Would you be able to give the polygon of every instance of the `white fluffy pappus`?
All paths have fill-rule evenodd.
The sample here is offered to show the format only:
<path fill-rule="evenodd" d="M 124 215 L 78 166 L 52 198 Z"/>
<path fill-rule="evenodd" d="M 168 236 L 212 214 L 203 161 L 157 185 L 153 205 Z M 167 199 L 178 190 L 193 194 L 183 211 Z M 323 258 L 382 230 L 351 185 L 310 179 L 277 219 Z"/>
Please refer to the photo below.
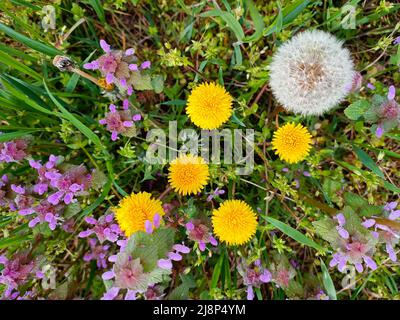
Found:
<path fill-rule="evenodd" d="M 305 115 L 320 115 L 334 107 L 342 101 L 348 93 L 355 73 L 354 66 L 350 53 L 336 37 L 323 31 L 315 30 L 302 32 L 280 46 L 274 55 L 270 67 L 270 86 L 275 97 L 284 108 L 295 113 Z"/>

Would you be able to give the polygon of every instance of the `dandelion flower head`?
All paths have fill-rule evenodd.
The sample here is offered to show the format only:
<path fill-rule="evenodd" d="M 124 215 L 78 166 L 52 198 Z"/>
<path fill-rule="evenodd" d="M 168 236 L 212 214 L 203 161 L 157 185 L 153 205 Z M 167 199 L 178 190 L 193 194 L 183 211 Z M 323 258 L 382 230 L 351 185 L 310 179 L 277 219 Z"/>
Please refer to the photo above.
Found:
<path fill-rule="evenodd" d="M 284 108 L 295 113 L 305 115 L 320 115 L 334 107 L 344 99 L 348 93 L 355 75 L 354 66 L 349 52 L 335 36 L 319 30 L 301 32 L 281 46 L 274 55 L 270 67 L 270 85 L 275 97 Z"/>
<path fill-rule="evenodd" d="M 133 193 L 121 200 L 118 206 L 114 211 L 116 219 L 119 225 L 120 229 L 124 232 L 127 237 L 129 237 L 134 233 L 138 231 L 145 231 L 145 224 L 146 220 L 153 221 L 155 215 L 163 216 L 165 214 L 163 210 L 161 200 L 151 199 L 151 194 L 146 192 L 141 192 L 139 193 Z"/>
<path fill-rule="evenodd" d="M 226 91 L 224 87 L 214 83 L 203 83 L 192 90 L 188 100 L 186 111 L 189 117 L 194 124 L 202 129 L 211 130 L 219 128 L 222 125 L 227 122 L 232 114 L 232 105 L 233 99 L 230 94 Z"/>
<path fill-rule="evenodd" d="M 243 201 L 239 200 L 228 200 L 223 202 L 219 208 L 214 210 L 212 216 L 212 221 L 214 233 L 220 240 L 221 242 L 225 242 L 229 245 L 240 245 L 248 242 L 255 233 L 257 225 L 257 220 L 255 212 L 251 209 L 249 205 Z"/>
<path fill-rule="evenodd" d="M 303 160 L 309 154 L 311 147 L 311 136 L 307 129 L 300 124 L 288 123 L 277 130 L 274 134 L 272 142 L 272 147 L 281 160 L 285 161 L 289 163 L 296 163 Z"/>
<path fill-rule="evenodd" d="M 200 192 L 207 183 L 209 176 L 209 169 L 207 164 L 202 157 L 195 156 L 188 154 L 190 155 L 182 155 L 172 161 L 169 170 L 169 181 L 174 191 L 175 191 L 182 195 L 194 194 Z"/>

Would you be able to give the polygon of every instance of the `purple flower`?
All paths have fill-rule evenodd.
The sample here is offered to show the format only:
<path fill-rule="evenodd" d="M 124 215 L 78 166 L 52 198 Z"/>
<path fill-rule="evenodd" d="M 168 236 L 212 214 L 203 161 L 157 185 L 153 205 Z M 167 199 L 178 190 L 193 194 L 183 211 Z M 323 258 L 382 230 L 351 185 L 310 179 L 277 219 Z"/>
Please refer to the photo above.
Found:
<path fill-rule="evenodd" d="M 136 51 L 132 48 L 130 48 L 125 51 L 125 55 L 128 56 L 133 55 L 135 52 Z"/>
<path fill-rule="evenodd" d="M 111 104 L 109 107 L 110 112 L 106 113 L 106 115 L 104 119 L 99 120 L 99 124 L 106 125 L 106 130 L 112 133 L 111 139 L 114 141 L 118 139 L 118 135 L 120 134 L 124 135 L 129 136 L 132 131 L 132 127 L 134 126 L 133 121 L 137 121 L 136 117 L 131 115 L 129 108 L 129 104 L 127 102 L 123 102 L 124 106 L 123 107 L 124 110 L 118 111 L 115 105 Z"/>
<path fill-rule="evenodd" d="M 105 40 L 101 39 L 100 42 L 100 46 L 103 50 L 104 52 L 109 53 L 110 53 L 111 49 L 109 44 L 107 44 L 107 42 Z"/>
<path fill-rule="evenodd" d="M 149 221 L 151 220 L 146 220 L 145 223 L 145 229 L 146 233 L 150 234 L 152 233 L 154 229 L 158 228 L 160 225 L 161 218 L 159 214 L 157 213 L 156 213 L 153 218 L 153 222 Z"/>
<path fill-rule="evenodd" d="M 188 236 L 188 238 L 198 243 L 200 251 L 204 251 L 206 247 L 206 244 L 209 243 L 214 246 L 218 246 L 218 243 L 214 237 L 212 235 L 208 227 L 199 220 L 191 220 L 193 221 L 189 221 L 186 225 L 186 228 Z"/>
<path fill-rule="evenodd" d="M 247 299 L 250 300 L 254 299 L 254 294 L 253 289 L 254 287 L 258 288 L 264 283 L 269 283 L 272 279 L 272 275 L 270 271 L 262 267 L 260 260 L 256 260 L 252 265 L 248 265 L 245 263 L 240 264 L 238 267 L 238 273 L 242 276 L 244 285 L 247 286 Z"/>
<path fill-rule="evenodd" d="M 168 270 L 172 269 L 172 263 L 170 259 L 159 259 L 157 263 L 158 267 L 162 269 L 166 269 Z"/>
<path fill-rule="evenodd" d="M 101 299 L 102 300 L 113 300 L 118 296 L 120 289 L 121 288 L 115 287 L 111 287 L 103 296 Z"/>
<path fill-rule="evenodd" d="M 377 138 L 381 138 L 383 136 L 384 130 L 382 126 L 378 125 L 376 129 L 376 130 L 375 134 Z"/>
<path fill-rule="evenodd" d="M 88 224 L 92 225 L 93 227 L 79 233 L 79 237 L 83 238 L 95 234 L 99 240 L 100 243 L 102 243 L 106 240 L 113 242 L 117 241 L 118 237 L 122 233 L 117 223 L 113 223 L 114 218 L 113 214 L 102 215 L 98 220 L 92 217 L 86 217 L 85 220 Z"/>
<path fill-rule="evenodd" d="M 28 144 L 26 140 L 22 139 L 16 139 L 16 140 L 5 142 L 0 142 L 0 163 L 3 162 L 9 163 L 10 162 L 17 162 L 24 159 L 27 155 L 27 150 Z"/>
<path fill-rule="evenodd" d="M 372 83 L 368 83 L 367 86 L 370 90 L 375 90 L 376 88 Z"/>
<path fill-rule="evenodd" d="M 150 61 L 146 61 L 142 63 L 140 67 L 142 69 L 146 69 L 150 68 L 151 64 L 151 63 Z"/>
<path fill-rule="evenodd" d="M 35 217 L 31 219 L 28 225 L 31 228 L 35 227 L 38 224 L 47 223 L 51 230 L 55 230 L 56 226 L 57 226 L 59 221 L 61 221 L 60 213 L 65 208 L 61 205 L 54 205 L 50 203 L 46 200 L 42 200 L 38 205 L 32 208 L 32 213 L 36 213 Z"/>
<path fill-rule="evenodd" d="M 327 295 L 326 294 L 323 290 L 320 290 L 316 296 L 316 299 L 319 300 L 330 300 L 329 296 Z"/>
<path fill-rule="evenodd" d="M 24 284 L 29 280 L 29 276 L 34 274 L 36 271 L 36 265 L 34 261 L 28 258 L 28 255 L 25 253 L 17 253 L 10 259 L 4 256 L 0 256 L 0 264 L 3 264 L 3 269 L 0 273 L 0 284 L 7 286 L 2 295 L 6 298 L 10 297 L 13 290 Z"/>
<path fill-rule="evenodd" d="M 172 248 L 178 252 L 182 253 L 187 254 L 190 252 L 190 248 L 188 248 L 188 247 L 181 244 L 175 244 Z"/>
<path fill-rule="evenodd" d="M 134 80 L 132 80 L 132 72 L 139 72 L 139 71 L 150 67 L 150 62 L 146 61 L 141 64 L 139 68 L 136 62 L 135 64 L 136 57 L 134 55 L 135 51 L 132 47 L 124 51 L 120 50 L 112 50 L 110 45 L 103 39 L 100 42 L 100 46 L 105 53 L 97 59 L 84 65 L 84 69 L 95 70 L 99 70 L 105 79 L 107 84 L 115 84 L 123 89 L 127 89 L 127 95 L 129 96 L 133 94 L 132 84 Z"/>
<path fill-rule="evenodd" d="M 347 230 L 343 228 L 346 222 L 346 220 L 343 214 L 341 213 L 340 213 L 333 219 L 335 219 L 337 220 L 339 225 L 336 228 L 339 234 L 343 239 L 347 239 L 349 238 L 349 234 Z"/>
<path fill-rule="evenodd" d="M 143 268 L 140 262 L 140 259 L 131 259 L 126 253 L 118 254 L 117 260 L 115 264 L 113 269 L 115 276 L 115 285 L 120 288 L 124 289 L 128 289 L 135 290 L 137 286 L 139 286 L 144 279 L 145 275 L 144 276 Z"/>
<path fill-rule="evenodd" d="M 70 169 L 63 174 L 57 174 L 54 176 L 45 175 L 50 179 L 50 185 L 58 191 L 52 194 L 48 197 L 48 201 L 53 204 L 56 205 L 63 200 L 65 204 L 69 204 L 75 202 L 75 197 L 84 194 L 91 184 L 91 176 L 83 165 L 79 166 L 75 166 Z"/>
<path fill-rule="evenodd" d="M 369 243 L 365 243 L 360 241 L 356 239 L 352 239 L 352 242 L 347 242 L 344 246 L 341 251 L 334 254 L 332 259 L 329 265 L 332 267 L 337 266 L 339 271 L 342 272 L 345 270 L 347 263 L 353 264 L 358 272 L 363 272 L 363 261 L 370 269 L 374 270 L 378 267 L 370 255 L 372 254 L 374 247 Z"/>
<path fill-rule="evenodd" d="M 400 36 L 399 36 L 397 37 L 396 37 L 393 43 L 395 45 L 399 45 L 400 43 Z"/>
<path fill-rule="evenodd" d="M 353 78 L 352 83 L 348 85 L 346 87 L 349 92 L 354 92 L 352 93 L 359 91 L 362 85 L 362 82 L 363 78 L 360 72 L 355 72 Z"/>
<path fill-rule="evenodd" d="M 225 194 L 225 190 L 219 190 L 218 186 L 214 191 L 213 190 L 207 198 L 207 202 L 210 202 L 214 197 Z"/>
<path fill-rule="evenodd" d="M 97 245 L 97 240 L 93 238 L 92 238 L 88 240 L 90 248 L 90 252 L 86 253 L 83 258 L 84 261 L 87 261 L 96 260 L 97 264 L 97 267 L 103 269 L 107 268 L 107 263 L 106 256 L 108 252 L 108 250 L 110 246 L 108 245 Z"/>
<path fill-rule="evenodd" d="M 157 263 L 158 266 L 162 269 L 164 269 L 169 270 L 173 268 L 172 261 L 181 261 L 182 257 L 181 253 L 185 254 L 190 252 L 189 248 L 181 244 L 176 244 L 172 247 L 174 251 L 172 251 L 167 254 L 168 258 L 169 259 L 159 259 Z"/>
<path fill-rule="evenodd" d="M 388 100 L 394 100 L 394 99 L 396 95 L 396 88 L 392 85 L 391 87 L 390 85 L 388 92 L 388 97 L 387 95 Z"/>
<path fill-rule="evenodd" d="M 246 293 L 247 291 L 247 300 L 253 300 L 254 298 L 254 293 L 253 288 L 250 284 L 247 288 Z"/>

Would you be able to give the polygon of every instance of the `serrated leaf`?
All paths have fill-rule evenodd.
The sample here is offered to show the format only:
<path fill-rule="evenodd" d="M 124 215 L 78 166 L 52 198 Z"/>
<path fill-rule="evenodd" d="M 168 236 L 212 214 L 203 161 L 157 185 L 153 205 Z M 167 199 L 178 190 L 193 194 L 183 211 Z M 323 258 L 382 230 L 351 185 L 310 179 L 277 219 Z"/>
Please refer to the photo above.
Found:
<path fill-rule="evenodd" d="M 365 112 L 370 106 L 369 102 L 365 100 L 358 100 L 347 107 L 344 111 L 345 115 L 351 120 L 358 120 Z"/>
<path fill-rule="evenodd" d="M 155 77 L 151 80 L 152 87 L 154 91 L 154 92 L 158 94 L 163 92 L 164 86 L 164 79 L 162 75 L 159 75 Z"/>
<path fill-rule="evenodd" d="M 321 220 L 312 222 L 312 224 L 315 228 L 315 232 L 325 240 L 329 242 L 332 246 L 336 246 L 338 239 L 338 235 L 335 222 L 330 218 L 326 217 Z"/>
<path fill-rule="evenodd" d="M 180 275 L 180 276 L 182 283 L 171 292 L 168 297 L 169 300 L 184 300 L 188 299 L 189 292 L 191 288 L 195 288 L 196 287 L 196 283 L 192 275 Z"/>
<path fill-rule="evenodd" d="M 148 90 L 152 90 L 153 88 L 151 77 L 149 74 L 143 74 L 140 72 L 132 72 L 132 74 L 130 78 L 130 82 L 134 88 L 135 89 L 141 91 Z"/>
<path fill-rule="evenodd" d="M 174 233 L 173 229 L 169 228 L 157 228 L 152 234 L 148 234 L 142 231 L 137 232 L 132 235 L 128 241 L 127 250 L 132 256 L 134 258 L 140 258 L 145 272 L 148 272 L 154 269 L 157 265 L 157 261 L 162 258 L 166 258 L 167 254 L 172 247 L 174 242 Z"/>
<path fill-rule="evenodd" d="M 368 201 L 366 200 L 362 197 L 356 194 L 350 192 L 346 192 L 344 195 L 344 199 L 346 204 L 356 211 L 366 206 L 368 206 Z"/>
<path fill-rule="evenodd" d="M 360 215 L 367 217 L 376 216 L 381 214 L 383 210 L 383 206 L 369 205 L 367 206 L 362 208 L 360 212 Z"/>

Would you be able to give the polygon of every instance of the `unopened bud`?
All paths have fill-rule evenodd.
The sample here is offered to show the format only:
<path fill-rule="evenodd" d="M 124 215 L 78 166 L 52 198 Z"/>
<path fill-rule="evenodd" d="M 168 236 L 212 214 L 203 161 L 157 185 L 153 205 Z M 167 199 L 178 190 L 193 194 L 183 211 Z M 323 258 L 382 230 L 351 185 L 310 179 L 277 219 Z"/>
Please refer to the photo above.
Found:
<path fill-rule="evenodd" d="M 69 58 L 65 56 L 62 56 L 58 55 L 54 57 L 53 61 L 53 65 L 57 67 L 60 71 L 64 72 L 65 71 L 72 71 L 75 67 L 75 63 Z"/>

